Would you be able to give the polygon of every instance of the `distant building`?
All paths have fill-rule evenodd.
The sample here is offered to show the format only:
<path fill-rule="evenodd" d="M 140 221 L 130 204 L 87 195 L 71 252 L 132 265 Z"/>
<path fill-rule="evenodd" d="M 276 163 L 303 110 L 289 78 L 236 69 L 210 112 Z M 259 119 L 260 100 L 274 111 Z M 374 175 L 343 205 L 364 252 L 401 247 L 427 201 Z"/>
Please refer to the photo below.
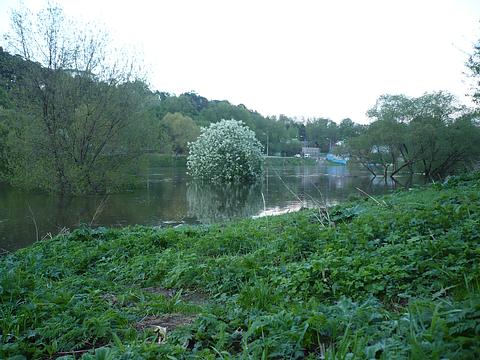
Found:
<path fill-rule="evenodd" d="M 310 157 L 315 157 L 315 158 L 319 157 L 320 153 L 320 149 L 316 147 L 302 147 L 302 155 L 304 156 L 306 155 Z"/>

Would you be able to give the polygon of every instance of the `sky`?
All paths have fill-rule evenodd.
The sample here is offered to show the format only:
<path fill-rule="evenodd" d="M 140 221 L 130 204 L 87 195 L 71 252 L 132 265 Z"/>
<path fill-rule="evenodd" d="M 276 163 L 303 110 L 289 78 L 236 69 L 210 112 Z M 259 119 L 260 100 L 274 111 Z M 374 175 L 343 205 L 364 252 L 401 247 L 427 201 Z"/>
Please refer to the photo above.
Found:
<path fill-rule="evenodd" d="M 58 0 L 68 16 L 84 21 L 102 23 L 117 43 L 141 54 L 151 88 L 177 94 L 193 91 L 209 99 L 227 100 L 234 104 L 243 104 L 265 116 L 283 114 L 298 118 L 327 117 L 338 122 L 348 117 L 357 122 L 368 123 L 366 112 L 381 94 L 404 94 L 408 96 L 419 96 L 426 92 L 444 90 L 455 94 L 462 103 L 469 104 L 469 86 L 465 63 L 480 35 L 480 0 L 474 0 L 248 0 L 137 0 L 133 1 L 107 0 Z M 10 9 L 18 7 L 18 0 L 0 0 L 0 34 L 9 30 Z M 35 12 L 44 6 L 44 0 L 23 0 L 25 5 Z"/>

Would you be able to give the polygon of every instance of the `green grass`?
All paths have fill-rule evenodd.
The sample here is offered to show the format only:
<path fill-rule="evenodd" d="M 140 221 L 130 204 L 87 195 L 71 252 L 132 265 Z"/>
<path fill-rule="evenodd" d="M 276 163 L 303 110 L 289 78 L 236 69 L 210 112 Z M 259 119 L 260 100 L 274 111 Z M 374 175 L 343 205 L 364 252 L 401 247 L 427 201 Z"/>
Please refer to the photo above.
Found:
<path fill-rule="evenodd" d="M 206 227 L 201 226 L 159 230 L 145 227 L 131 227 L 123 229 L 80 229 L 5 256 L 0 261 L 0 358 L 27 358 L 100 359 L 215 358 L 288 359 L 324 357 L 328 359 L 473 359 L 480 357 L 480 173 L 450 179 L 447 184 L 395 193 L 381 198 L 356 201 L 330 209 L 331 226 L 325 227 L 318 222 L 318 213 L 312 210 L 287 215 Z M 189 320 L 168 327 L 166 341 L 159 344 L 156 329 L 145 325 L 147 318 L 165 326 L 165 315 Z"/>

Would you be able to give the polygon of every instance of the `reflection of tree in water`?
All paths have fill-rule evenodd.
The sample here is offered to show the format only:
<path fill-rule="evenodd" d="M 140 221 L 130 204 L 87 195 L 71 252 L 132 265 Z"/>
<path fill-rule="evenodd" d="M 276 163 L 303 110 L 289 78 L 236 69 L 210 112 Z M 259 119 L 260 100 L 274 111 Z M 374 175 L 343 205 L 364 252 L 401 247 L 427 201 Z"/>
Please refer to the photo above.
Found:
<path fill-rule="evenodd" d="M 207 183 L 194 181 L 187 184 L 187 194 L 188 216 L 196 217 L 200 222 L 205 224 L 220 222 L 240 218 L 250 217 L 256 214 L 263 209 L 263 203 L 261 193 L 262 188 L 261 183 L 247 185 L 235 184 L 212 185 Z"/>

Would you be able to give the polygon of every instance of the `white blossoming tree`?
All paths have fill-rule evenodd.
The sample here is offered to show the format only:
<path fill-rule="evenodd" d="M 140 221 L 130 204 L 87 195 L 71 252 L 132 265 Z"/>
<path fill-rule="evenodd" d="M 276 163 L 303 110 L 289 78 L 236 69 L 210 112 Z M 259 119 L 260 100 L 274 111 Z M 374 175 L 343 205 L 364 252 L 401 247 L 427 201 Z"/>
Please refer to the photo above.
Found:
<path fill-rule="evenodd" d="M 254 132 L 244 125 L 241 121 L 237 121 L 233 120 L 223 120 L 217 123 L 213 123 L 207 128 L 202 128 L 201 133 L 195 142 L 189 144 L 189 153 L 187 164 L 189 174 L 196 178 L 218 183 L 227 182 L 253 182 L 262 175 L 263 170 L 262 145 L 255 137 Z"/>

